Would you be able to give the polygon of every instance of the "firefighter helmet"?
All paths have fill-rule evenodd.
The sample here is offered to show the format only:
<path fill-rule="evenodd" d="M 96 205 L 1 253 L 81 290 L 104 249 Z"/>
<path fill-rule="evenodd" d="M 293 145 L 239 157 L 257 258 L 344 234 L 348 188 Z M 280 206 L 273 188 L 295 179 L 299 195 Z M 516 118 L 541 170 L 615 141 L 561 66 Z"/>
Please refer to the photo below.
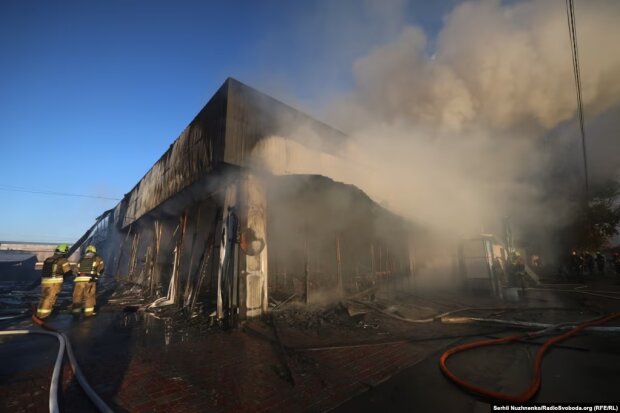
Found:
<path fill-rule="evenodd" d="M 96 247 L 93 245 L 89 245 L 88 247 L 87 245 L 86 252 L 89 253 L 96 253 Z"/>
<path fill-rule="evenodd" d="M 68 244 L 59 244 L 56 248 L 56 250 L 54 251 L 61 253 L 67 253 L 69 249 L 69 248 Z"/>

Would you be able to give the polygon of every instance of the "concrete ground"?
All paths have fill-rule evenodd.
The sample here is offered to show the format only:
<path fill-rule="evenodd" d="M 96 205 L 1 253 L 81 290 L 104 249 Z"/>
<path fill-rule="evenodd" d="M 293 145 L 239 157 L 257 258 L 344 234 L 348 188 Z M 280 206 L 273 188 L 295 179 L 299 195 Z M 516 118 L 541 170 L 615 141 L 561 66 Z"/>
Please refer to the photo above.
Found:
<path fill-rule="evenodd" d="M 83 372 L 95 390 L 117 412 L 167 412 L 348 411 L 442 411 L 467 412 L 490 411 L 487 402 L 464 392 L 443 377 L 437 365 L 441 350 L 468 340 L 512 333 L 503 326 L 412 324 L 396 318 L 420 318 L 462 306 L 507 306 L 502 302 L 443 291 L 380 297 L 374 305 L 383 312 L 372 310 L 360 317 L 349 318 L 344 308 L 334 308 L 314 316 L 294 305 L 274 314 L 272 322 L 254 321 L 237 330 L 221 331 L 197 319 L 182 322 L 163 313 L 156 315 L 124 311 L 120 306 L 104 305 L 94 319 L 74 319 L 66 312 L 55 313 L 48 322 L 53 327 L 68 334 Z M 534 402 L 582 401 L 610 402 L 619 399 L 617 389 L 620 382 L 620 337 L 586 335 L 573 338 L 550 351 L 543 364 L 543 385 Z M 23 336 L 0 339 L 0 411 L 21 412 L 47 411 L 49 381 L 58 345 L 53 337 Z M 527 386 L 537 345 L 514 344 L 462 353 L 450 359 L 449 364 L 459 376 L 496 390 L 515 393 Z M 620 310 L 620 301 L 595 295 L 572 292 L 574 287 L 554 286 L 571 292 L 529 291 L 522 302 L 508 305 L 521 307 L 519 311 L 464 313 L 529 321 L 558 322 L 589 319 L 599 314 Z M 66 412 L 89 412 L 96 411 L 77 383 L 65 361 L 59 407 Z M 28 318 L 0 322 L 0 329 L 36 328 Z M 612 289 L 607 279 L 590 284 L 588 291 Z M 274 324 L 282 345 L 276 339 Z M 542 307 L 555 310 L 535 310 Z"/>
<path fill-rule="evenodd" d="M 571 339 L 568 343 L 576 349 L 555 348 L 544 358 L 541 390 L 531 402 L 537 403 L 584 402 L 604 404 L 619 401 L 620 370 L 620 339 L 607 342 L 598 337 L 587 336 Z M 474 413 L 490 411 L 489 401 L 478 398 L 463 391 L 445 378 L 438 370 L 439 351 L 418 364 L 409 368 L 376 387 L 336 408 L 337 412 L 373 412 L 380 411 L 403 412 L 415 410 L 425 412 L 453 412 Z M 533 369 L 533 359 L 538 346 L 516 344 L 495 349 L 481 349 L 455 356 L 449 362 L 450 367 L 461 377 L 486 388 L 511 394 L 521 393 L 527 388 Z"/>
<path fill-rule="evenodd" d="M 577 403 L 620 404 L 620 335 L 610 336 L 585 334 L 571 338 L 550 350 L 543 359 L 542 382 L 540 390 L 530 402 L 535 403 Z M 490 401 L 469 394 L 444 377 L 438 366 L 441 351 L 437 351 L 421 362 L 395 375 L 387 381 L 338 407 L 336 412 L 374 412 L 378 411 L 403 412 L 409 411 L 478 413 L 491 411 Z M 500 346 L 479 348 L 455 355 L 448 360 L 448 365 L 458 376 L 475 384 L 492 390 L 515 395 L 524 392 L 532 378 L 535 354 L 541 346 L 533 344 L 516 343 Z M 620 311 L 620 300 L 600 296 L 571 292 L 528 291 L 530 302 L 553 303 L 557 305 L 605 313 Z M 609 291 L 620 291 L 610 280 L 600 279 L 590 283 L 588 290 L 600 291 L 605 295 Z M 488 338 L 487 334 L 479 337 L 464 339 L 460 343 Z M 554 288 L 572 290 L 574 286 L 557 286 Z M 606 325 L 619 326 L 620 320 L 616 320 Z M 519 332 L 515 330 L 500 335 L 508 335 Z M 535 343 L 542 343 L 545 339 L 536 339 Z M 610 296 L 620 298 L 620 294 L 610 294 Z"/>

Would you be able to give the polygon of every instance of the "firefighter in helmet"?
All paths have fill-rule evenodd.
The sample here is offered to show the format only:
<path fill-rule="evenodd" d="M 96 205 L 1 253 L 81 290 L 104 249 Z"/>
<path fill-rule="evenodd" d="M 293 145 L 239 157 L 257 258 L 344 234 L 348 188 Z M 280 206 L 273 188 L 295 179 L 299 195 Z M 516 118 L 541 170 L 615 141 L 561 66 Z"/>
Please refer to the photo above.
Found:
<path fill-rule="evenodd" d="M 103 259 L 96 253 L 96 247 L 90 244 L 86 249 L 78 264 L 78 274 L 74 280 L 73 299 L 72 314 L 79 315 L 83 308 L 85 316 L 90 316 L 95 315 L 96 291 L 96 285 L 99 277 L 104 271 L 105 267 Z"/>
<path fill-rule="evenodd" d="M 72 270 L 69 262 L 67 258 L 67 254 L 70 247 L 66 244 L 59 244 L 55 250 L 54 254 L 46 259 L 43 264 L 41 279 L 41 296 L 39 304 L 37 308 L 37 317 L 41 319 L 48 317 L 52 311 L 58 295 L 61 289 L 65 276 L 72 274 Z"/>

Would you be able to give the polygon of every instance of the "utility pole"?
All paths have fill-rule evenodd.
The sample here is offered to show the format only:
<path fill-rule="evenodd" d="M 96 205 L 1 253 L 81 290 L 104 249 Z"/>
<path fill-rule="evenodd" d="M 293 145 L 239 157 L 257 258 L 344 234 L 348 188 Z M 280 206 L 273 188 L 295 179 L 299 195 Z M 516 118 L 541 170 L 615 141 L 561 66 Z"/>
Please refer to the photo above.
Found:
<path fill-rule="evenodd" d="M 577 98 L 578 120 L 579 118 L 581 137 L 583 158 L 585 185 L 585 203 L 587 207 L 589 197 L 589 182 L 587 157 L 584 120 L 583 107 L 581 89 L 580 73 L 577 41 L 576 28 L 576 23 L 574 9 L 574 4 L 573 0 L 566 0 L 566 4 L 568 24 L 569 33 L 571 44 L 571 48 Z"/>

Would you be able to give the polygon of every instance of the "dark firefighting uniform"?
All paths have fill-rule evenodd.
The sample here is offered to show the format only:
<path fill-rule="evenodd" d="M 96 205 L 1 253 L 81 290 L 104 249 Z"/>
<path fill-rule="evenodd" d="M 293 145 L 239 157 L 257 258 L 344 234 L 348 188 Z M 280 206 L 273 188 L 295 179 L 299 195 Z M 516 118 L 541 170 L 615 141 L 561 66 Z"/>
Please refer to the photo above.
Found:
<path fill-rule="evenodd" d="M 79 262 L 77 267 L 78 273 L 74 280 L 73 300 L 72 313 L 79 314 L 83 309 L 86 316 L 93 315 L 96 301 L 96 287 L 98 278 L 104 271 L 105 267 L 103 259 L 95 253 L 89 252 L 84 255 Z"/>
<path fill-rule="evenodd" d="M 71 267 L 68 260 L 64 254 L 56 253 L 53 256 L 46 259 L 43 264 L 41 279 L 41 289 L 42 289 L 40 301 L 37 310 L 37 317 L 42 318 L 46 318 L 51 314 L 52 310 L 62 286 L 64 275 L 71 272 Z"/>

